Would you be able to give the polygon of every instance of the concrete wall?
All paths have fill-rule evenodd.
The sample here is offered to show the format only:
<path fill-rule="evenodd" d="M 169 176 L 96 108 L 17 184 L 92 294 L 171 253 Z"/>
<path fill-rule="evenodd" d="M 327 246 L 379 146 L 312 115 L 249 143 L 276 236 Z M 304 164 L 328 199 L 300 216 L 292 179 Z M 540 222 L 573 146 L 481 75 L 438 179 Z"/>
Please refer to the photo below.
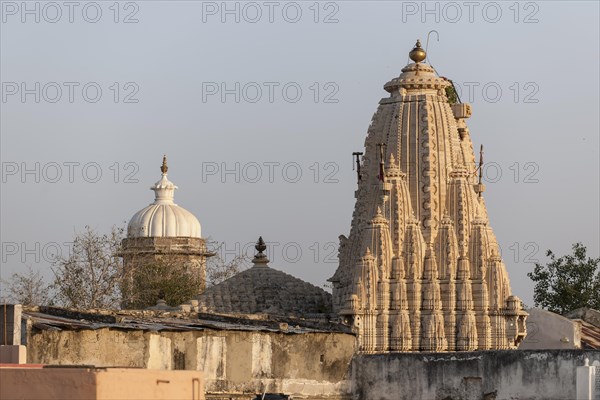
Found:
<path fill-rule="evenodd" d="M 96 330 L 31 330 L 28 336 L 28 362 L 58 365 L 82 365 L 136 367 L 154 369 L 202 370 L 209 398 L 231 398 L 231 394 L 244 395 L 248 399 L 259 393 L 282 393 L 313 399 L 337 399 L 348 398 L 350 391 L 349 373 L 351 360 L 355 350 L 355 336 L 344 333 L 309 333 L 295 334 L 257 331 L 213 330 L 174 332 L 164 331 L 158 332 L 124 331 L 105 328 Z"/>
<path fill-rule="evenodd" d="M 562 350 L 518 350 L 514 351 L 490 351 L 455 353 L 425 353 L 374 355 L 357 355 L 352 362 L 353 398 L 360 400 L 457 400 L 506 399 L 533 400 L 560 400 L 576 398 L 576 368 L 583 365 L 586 357 L 591 360 L 600 360 L 600 351 Z"/>
<path fill-rule="evenodd" d="M 97 400 L 121 400 L 132 399 L 157 400 L 180 399 L 201 400 L 205 398 L 201 372 L 195 371 L 156 371 L 141 369 L 105 369 L 83 368 L 0 368 L 0 398 L 4 400 L 18 399 L 55 400 L 78 400 L 82 399 Z"/>

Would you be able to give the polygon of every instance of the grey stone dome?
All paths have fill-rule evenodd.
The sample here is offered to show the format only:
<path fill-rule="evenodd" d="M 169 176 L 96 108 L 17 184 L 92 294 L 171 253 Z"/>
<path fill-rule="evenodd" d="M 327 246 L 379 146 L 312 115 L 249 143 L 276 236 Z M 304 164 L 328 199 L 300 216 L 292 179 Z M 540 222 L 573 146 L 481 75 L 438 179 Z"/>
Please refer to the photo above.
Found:
<path fill-rule="evenodd" d="M 306 316 L 310 314 L 320 314 L 332 312 L 332 295 L 320 288 L 288 274 L 269 267 L 267 258 L 260 252 L 254 259 L 254 266 L 216 285 L 206 289 L 198 298 L 200 308 L 210 312 L 229 314 L 265 314 L 285 316 Z"/>

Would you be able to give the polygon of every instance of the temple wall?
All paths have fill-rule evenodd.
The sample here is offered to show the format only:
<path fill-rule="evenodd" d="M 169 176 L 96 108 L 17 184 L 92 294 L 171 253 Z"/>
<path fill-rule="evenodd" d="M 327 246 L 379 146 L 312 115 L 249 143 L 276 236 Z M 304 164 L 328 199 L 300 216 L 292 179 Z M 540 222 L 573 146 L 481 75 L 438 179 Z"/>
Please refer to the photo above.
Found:
<path fill-rule="evenodd" d="M 600 350 L 518 350 L 516 351 L 492 351 L 449 353 L 392 353 L 376 355 L 357 355 L 352 362 L 352 383 L 353 398 L 359 400 L 439 400 L 491 400 L 495 399 L 544 400 L 553 400 L 576 399 L 576 381 L 577 367 L 583 366 L 586 357 L 592 362 L 600 359 Z"/>

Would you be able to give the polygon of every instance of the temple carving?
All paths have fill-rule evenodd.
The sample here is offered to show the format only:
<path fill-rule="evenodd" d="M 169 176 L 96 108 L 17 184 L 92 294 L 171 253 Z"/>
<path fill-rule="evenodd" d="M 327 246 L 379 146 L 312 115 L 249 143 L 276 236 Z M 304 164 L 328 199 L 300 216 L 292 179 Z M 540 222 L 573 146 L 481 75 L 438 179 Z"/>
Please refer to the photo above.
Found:
<path fill-rule="evenodd" d="M 402 74 L 383 86 L 390 96 L 381 100 L 368 130 L 363 158 L 358 164 L 358 188 L 355 194 L 356 202 L 349 237 L 340 236 L 339 266 L 332 279 L 334 308 L 358 334 L 360 352 L 432 351 L 461 351 L 516 348 L 526 335 L 525 324 L 527 313 L 522 310 L 521 301 L 511 294 L 510 284 L 496 238 L 490 226 L 483 195 L 484 187 L 481 181 L 481 161 L 478 168 L 469 129 L 464 121 L 471 116 L 471 105 L 456 101 L 454 87 L 448 79 L 441 77 L 425 61 L 426 53 L 418 42 L 410 54 L 412 62 L 402 69 Z"/>

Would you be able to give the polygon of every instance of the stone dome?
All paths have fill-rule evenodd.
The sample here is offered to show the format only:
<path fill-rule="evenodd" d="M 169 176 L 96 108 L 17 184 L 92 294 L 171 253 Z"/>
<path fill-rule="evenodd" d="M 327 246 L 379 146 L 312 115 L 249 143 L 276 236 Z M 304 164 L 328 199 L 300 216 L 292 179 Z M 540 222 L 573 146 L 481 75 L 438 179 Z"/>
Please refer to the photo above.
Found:
<path fill-rule="evenodd" d="M 313 314 L 323 314 L 332 312 L 332 302 L 331 295 L 322 289 L 302 280 L 268 266 L 269 261 L 259 248 L 261 242 L 266 249 L 261 237 L 257 246 L 258 253 L 253 260 L 254 266 L 214 286 L 207 288 L 198 298 L 200 307 L 206 311 L 227 314 L 262 314 L 301 317 Z"/>
<path fill-rule="evenodd" d="M 160 180 L 149 188 L 155 192 L 155 201 L 151 204 L 137 212 L 131 219 L 128 224 L 127 233 L 128 238 L 141 237 L 184 237 L 201 238 L 201 225 L 197 218 L 190 212 L 174 203 L 174 192 L 177 186 L 167 179 L 167 173 L 166 156 L 161 167 L 162 176 Z"/>

